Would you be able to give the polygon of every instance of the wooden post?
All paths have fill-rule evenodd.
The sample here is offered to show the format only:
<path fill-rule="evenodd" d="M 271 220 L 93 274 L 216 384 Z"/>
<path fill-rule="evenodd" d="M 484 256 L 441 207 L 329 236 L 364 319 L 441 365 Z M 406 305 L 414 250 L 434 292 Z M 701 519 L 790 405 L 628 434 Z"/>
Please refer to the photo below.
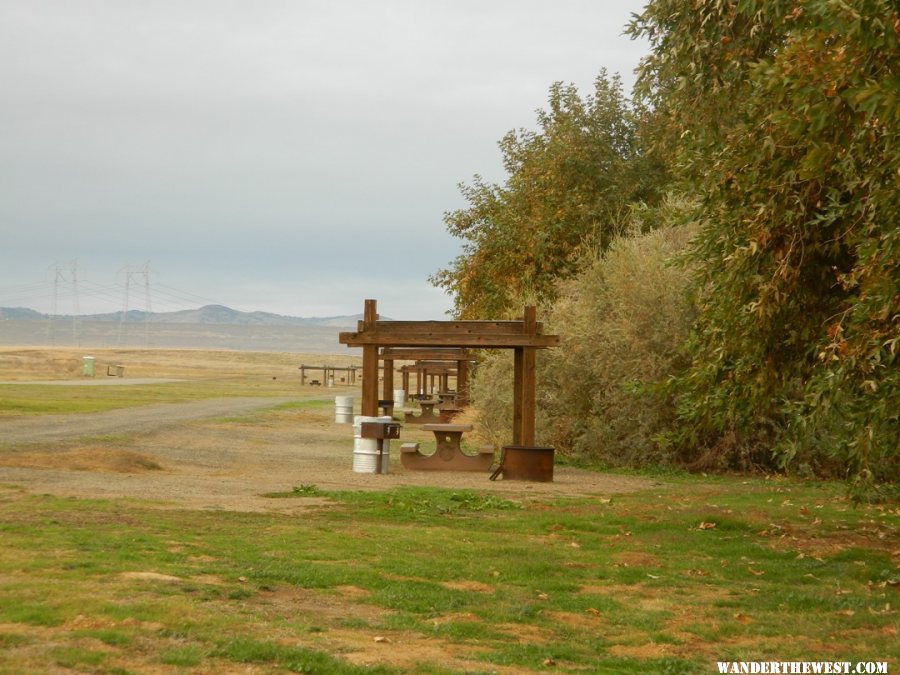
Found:
<path fill-rule="evenodd" d="M 514 412 L 513 445 L 533 446 L 535 441 L 535 424 L 536 378 L 535 374 L 536 358 L 536 349 L 529 347 L 517 347 L 514 351 Z M 524 334 L 536 334 L 536 309 L 533 305 L 525 308 L 523 330 Z"/>
<path fill-rule="evenodd" d="M 385 360 L 384 363 L 383 388 L 383 394 L 382 398 L 385 400 L 393 400 L 394 374 L 394 362 L 391 360 Z"/>
<path fill-rule="evenodd" d="M 513 395 L 513 445 L 523 445 L 522 436 L 523 402 L 523 394 L 524 348 L 516 347 L 514 350 L 514 372 Z"/>
<path fill-rule="evenodd" d="M 305 365 L 301 365 L 300 367 L 301 381 L 301 385 L 305 385 L 306 381 L 305 369 Z"/>
<path fill-rule="evenodd" d="M 521 445 L 528 447 L 535 445 L 536 390 L 536 348 L 526 347 L 522 351 L 522 393 Z M 525 308 L 524 321 L 524 333 L 531 334 L 536 334 L 536 309 L 533 305 Z"/>
<path fill-rule="evenodd" d="M 363 345 L 362 396 L 361 415 L 375 417 L 379 414 L 378 403 L 378 345 Z M 364 330 L 374 330 L 377 319 L 377 302 L 373 299 L 366 299 L 364 306 L 364 317 L 363 322 Z"/>
<path fill-rule="evenodd" d="M 408 400 L 410 396 L 410 387 L 409 366 L 403 366 L 401 371 L 402 377 L 402 384 L 404 392 L 404 398 Z"/>
<path fill-rule="evenodd" d="M 466 405 L 468 402 L 468 360 L 459 360 L 457 363 L 457 399 L 460 405 Z"/>

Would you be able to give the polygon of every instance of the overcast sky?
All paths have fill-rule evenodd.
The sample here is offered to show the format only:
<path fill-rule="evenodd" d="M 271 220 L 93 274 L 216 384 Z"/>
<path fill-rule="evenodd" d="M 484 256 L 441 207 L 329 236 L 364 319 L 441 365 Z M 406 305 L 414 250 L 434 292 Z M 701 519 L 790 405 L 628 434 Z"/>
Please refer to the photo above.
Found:
<path fill-rule="evenodd" d="M 440 319 L 453 303 L 426 278 L 458 255 L 461 244 L 446 233 L 442 214 L 465 205 L 456 186 L 478 174 L 498 183 L 504 179 L 497 142 L 511 128 L 535 128 L 535 109 L 545 107 L 548 89 L 554 81 L 573 82 L 587 95 L 601 67 L 621 74 L 628 87 L 646 46 L 621 34 L 626 23 L 645 4 L 638 0 L 449 0 L 445 1 L 355 0 L 0 0 L 0 306 L 26 306 L 49 312 L 55 296 L 59 313 L 103 311 L 121 310 L 130 265 L 129 308 L 145 309 L 148 286 L 153 311 L 181 309 L 211 302 L 302 317 L 360 313 L 365 297 L 379 299 L 379 311 L 394 318 Z"/>

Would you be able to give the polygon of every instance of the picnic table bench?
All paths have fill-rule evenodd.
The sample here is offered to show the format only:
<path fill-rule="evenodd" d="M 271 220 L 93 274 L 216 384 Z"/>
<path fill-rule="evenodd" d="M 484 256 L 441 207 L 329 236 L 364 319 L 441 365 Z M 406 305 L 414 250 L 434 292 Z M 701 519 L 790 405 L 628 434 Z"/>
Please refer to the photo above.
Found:
<path fill-rule="evenodd" d="M 488 472 L 494 460 L 494 446 L 485 446 L 479 449 L 478 454 L 470 455 L 463 452 L 461 448 L 461 436 L 474 428 L 470 425 L 460 425 L 436 423 L 423 424 L 422 429 L 434 432 L 436 443 L 436 451 L 430 455 L 425 455 L 420 452 L 418 443 L 409 443 L 401 445 L 401 464 L 406 468 L 416 470 L 439 470 Z"/>
<path fill-rule="evenodd" d="M 412 413 L 405 413 L 405 421 L 408 423 L 418 424 L 435 423 L 440 422 L 439 416 L 435 414 L 434 409 L 438 401 L 431 399 L 423 399 L 418 401 L 421 411 L 421 415 L 415 415 Z"/>

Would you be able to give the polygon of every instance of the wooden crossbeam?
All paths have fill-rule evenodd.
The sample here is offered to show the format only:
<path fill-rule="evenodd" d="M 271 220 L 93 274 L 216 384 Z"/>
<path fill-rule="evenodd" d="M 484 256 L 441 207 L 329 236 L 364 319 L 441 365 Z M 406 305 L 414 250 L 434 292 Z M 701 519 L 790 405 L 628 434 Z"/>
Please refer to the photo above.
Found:
<path fill-rule="evenodd" d="M 383 347 L 379 354 L 379 359 L 384 360 L 408 361 L 431 360 L 448 361 L 475 360 L 466 349 L 456 348 L 401 348 Z"/>
<path fill-rule="evenodd" d="M 534 334 L 542 332 L 543 324 L 539 322 L 529 326 L 525 321 L 379 321 L 375 322 L 374 328 L 376 332 L 394 336 L 403 336 L 409 334 L 468 335 L 488 335 L 523 334 L 527 333 Z M 357 330 L 362 333 L 365 329 L 364 322 L 359 321 Z"/>
<path fill-rule="evenodd" d="M 349 347 L 380 346 L 411 347 L 428 347 L 441 346 L 467 348 L 514 348 L 519 347 L 542 348 L 559 346 L 559 336 L 553 335 L 514 333 L 494 333 L 480 334 L 446 333 L 436 331 L 417 333 L 396 334 L 392 332 L 382 332 L 378 327 L 372 330 L 339 333 L 339 342 Z"/>

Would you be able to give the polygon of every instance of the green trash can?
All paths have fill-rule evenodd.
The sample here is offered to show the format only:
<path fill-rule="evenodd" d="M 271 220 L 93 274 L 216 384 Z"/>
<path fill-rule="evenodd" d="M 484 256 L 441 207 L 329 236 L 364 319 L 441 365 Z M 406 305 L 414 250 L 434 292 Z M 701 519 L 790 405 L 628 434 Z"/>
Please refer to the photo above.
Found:
<path fill-rule="evenodd" d="M 95 356 L 83 356 L 83 376 L 93 377 L 95 373 Z"/>

